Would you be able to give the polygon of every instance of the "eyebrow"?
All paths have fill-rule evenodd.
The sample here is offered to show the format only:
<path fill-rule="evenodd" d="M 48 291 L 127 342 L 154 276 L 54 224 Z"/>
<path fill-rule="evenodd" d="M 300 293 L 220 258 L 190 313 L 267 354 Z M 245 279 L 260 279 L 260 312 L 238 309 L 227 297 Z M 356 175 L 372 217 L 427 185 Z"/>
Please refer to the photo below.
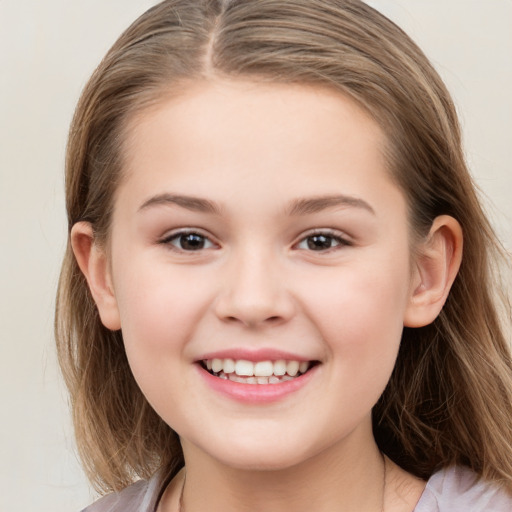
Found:
<path fill-rule="evenodd" d="M 205 199 L 191 196 L 168 194 L 169 193 L 164 193 L 152 197 L 147 200 L 140 206 L 139 211 L 143 210 L 152 206 L 165 205 L 177 205 L 192 211 L 215 214 L 220 214 L 221 208 L 215 202 Z"/>
<path fill-rule="evenodd" d="M 361 208 L 375 215 L 374 209 L 365 201 L 356 197 L 344 195 L 330 195 L 310 198 L 301 198 L 293 200 L 286 210 L 288 215 L 292 216 L 312 214 L 320 212 L 324 210 L 340 206 Z M 202 198 L 192 196 L 163 193 L 154 196 L 145 201 L 140 207 L 139 211 L 146 209 L 153 206 L 166 205 L 176 205 L 189 210 L 203 213 L 207 213 L 220 215 L 221 211 L 221 207 L 213 201 Z"/>
<path fill-rule="evenodd" d="M 289 208 L 289 215 L 306 215 L 320 212 L 324 210 L 340 206 L 360 208 L 366 210 L 374 215 L 375 215 L 375 210 L 365 201 L 356 197 L 344 195 L 329 195 L 310 198 L 304 198 L 293 200 Z"/>

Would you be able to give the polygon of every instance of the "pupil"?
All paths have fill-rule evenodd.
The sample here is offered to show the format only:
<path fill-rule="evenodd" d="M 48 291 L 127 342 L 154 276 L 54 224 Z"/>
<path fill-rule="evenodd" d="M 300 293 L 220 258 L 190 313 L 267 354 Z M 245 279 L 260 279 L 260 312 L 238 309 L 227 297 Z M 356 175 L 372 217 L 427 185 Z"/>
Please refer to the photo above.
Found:
<path fill-rule="evenodd" d="M 187 234 L 182 236 L 180 240 L 180 244 L 182 249 L 187 250 L 198 250 L 203 248 L 205 243 L 204 237 L 200 235 L 191 233 L 193 234 Z"/>
<path fill-rule="evenodd" d="M 332 242 L 332 238 L 328 236 L 322 235 L 314 235 L 309 237 L 307 243 L 309 249 L 314 250 L 318 250 L 327 249 L 331 248 Z"/>

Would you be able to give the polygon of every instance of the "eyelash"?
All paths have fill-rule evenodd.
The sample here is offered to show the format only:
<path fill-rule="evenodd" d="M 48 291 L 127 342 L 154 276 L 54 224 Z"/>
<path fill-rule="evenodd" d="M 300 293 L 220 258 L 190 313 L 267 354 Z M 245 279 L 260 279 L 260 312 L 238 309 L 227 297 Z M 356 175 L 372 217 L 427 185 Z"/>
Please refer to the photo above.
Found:
<path fill-rule="evenodd" d="M 342 247 L 353 246 L 352 242 L 339 234 L 339 232 L 327 229 L 311 231 L 303 237 L 292 247 L 311 252 L 327 253 Z M 177 232 L 171 234 L 160 241 L 161 244 L 169 246 L 173 250 L 184 253 L 188 253 L 199 252 L 206 249 L 210 249 L 218 245 L 212 241 L 208 237 L 197 230 L 190 229 Z M 187 236 L 196 236 L 196 243 L 199 243 L 199 247 L 192 249 L 187 249 L 182 246 L 180 242 Z M 319 243 L 335 243 L 336 245 L 328 247 L 324 247 L 320 246 L 319 250 L 313 249 L 309 242 L 315 237 L 319 238 Z M 302 244 L 307 244 L 307 247 L 300 247 Z"/>
<path fill-rule="evenodd" d="M 169 246 L 173 250 L 186 253 L 198 252 L 205 249 L 209 249 L 217 245 L 208 238 L 208 237 L 197 230 L 190 229 L 188 230 L 182 230 L 171 234 L 167 236 L 160 241 L 161 244 Z M 203 243 L 211 245 L 208 247 L 200 247 L 196 249 L 187 249 L 180 247 L 172 243 L 175 241 L 179 242 L 183 237 L 195 235 L 198 238 L 202 239 Z"/>
<path fill-rule="evenodd" d="M 343 247 L 348 247 L 353 245 L 352 242 L 343 236 L 337 231 L 326 229 L 319 229 L 308 233 L 300 239 L 301 240 L 293 246 L 311 252 L 328 253 L 337 250 Z M 312 249 L 308 242 L 315 237 L 322 238 L 326 241 L 336 242 L 335 246 L 328 247 L 318 250 Z M 300 247 L 301 244 L 307 244 L 307 247 Z"/>

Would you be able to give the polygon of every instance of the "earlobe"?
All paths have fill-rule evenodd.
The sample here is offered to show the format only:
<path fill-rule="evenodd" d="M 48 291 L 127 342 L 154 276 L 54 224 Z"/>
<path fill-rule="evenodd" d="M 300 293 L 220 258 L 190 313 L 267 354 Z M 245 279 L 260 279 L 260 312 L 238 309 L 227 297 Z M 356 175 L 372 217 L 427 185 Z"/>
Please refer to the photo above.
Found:
<path fill-rule="evenodd" d="M 87 222 L 78 222 L 72 227 L 71 234 L 71 245 L 78 264 L 87 281 L 90 290 L 99 312 L 101 320 L 105 327 L 111 330 L 116 330 L 120 329 L 120 317 L 116 299 L 112 283 L 111 273 L 109 268 L 107 255 L 104 250 L 97 245 L 94 240 L 94 235 L 91 224 Z"/>
<path fill-rule="evenodd" d="M 420 327 L 430 324 L 439 314 L 443 307 L 460 266 L 462 256 L 463 234 L 459 223 L 451 216 L 444 215 L 436 218 L 433 223 L 426 241 L 418 249 L 418 255 L 416 259 L 411 294 L 404 318 L 404 327 Z"/>

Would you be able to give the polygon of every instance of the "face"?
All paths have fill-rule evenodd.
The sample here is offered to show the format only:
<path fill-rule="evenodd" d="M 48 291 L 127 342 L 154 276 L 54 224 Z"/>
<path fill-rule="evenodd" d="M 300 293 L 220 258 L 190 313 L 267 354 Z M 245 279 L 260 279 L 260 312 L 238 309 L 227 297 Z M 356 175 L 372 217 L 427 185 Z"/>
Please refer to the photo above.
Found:
<path fill-rule="evenodd" d="M 382 153 L 385 138 L 377 125 L 353 102 L 336 92 L 299 86 L 257 84 L 241 82 L 217 82 L 197 85 L 131 121 L 125 163 L 126 178 L 117 191 L 112 225 L 109 269 L 115 304 L 131 368 L 140 387 L 158 414 L 182 437 L 184 448 L 234 467 L 259 468 L 288 468 L 327 450 L 360 449 L 372 441 L 371 410 L 386 385 L 394 365 L 406 313 L 413 292 L 406 201 L 386 170 Z"/>

